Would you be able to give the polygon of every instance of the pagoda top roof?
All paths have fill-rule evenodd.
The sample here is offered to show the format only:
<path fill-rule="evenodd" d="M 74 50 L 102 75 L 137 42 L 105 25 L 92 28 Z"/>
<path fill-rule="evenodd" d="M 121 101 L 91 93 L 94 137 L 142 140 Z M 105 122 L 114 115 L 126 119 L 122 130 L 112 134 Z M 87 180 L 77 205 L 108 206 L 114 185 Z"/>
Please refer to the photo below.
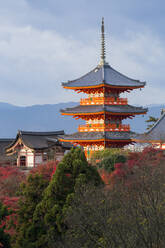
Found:
<path fill-rule="evenodd" d="M 88 141 L 99 140 L 97 141 L 102 140 L 130 140 L 133 134 L 132 132 L 110 132 L 107 131 L 103 132 L 78 132 L 68 135 L 64 135 L 61 139 L 65 141 L 81 141 L 79 140 L 83 141 L 90 140 Z"/>
<path fill-rule="evenodd" d="M 142 142 L 146 141 L 147 144 L 147 140 L 149 142 L 159 141 L 161 142 L 161 141 L 165 142 L 165 113 L 163 113 L 159 119 L 149 131 L 143 134 L 136 135 L 134 138 L 136 141 L 140 141 Z"/>
<path fill-rule="evenodd" d="M 68 108 L 60 110 L 62 112 L 60 113 L 69 114 L 78 114 L 85 113 L 83 114 L 92 113 L 106 112 L 113 113 L 117 113 L 121 114 L 122 113 L 133 113 L 137 114 L 146 113 L 148 109 L 140 107 L 136 107 L 129 105 L 94 105 L 78 105 L 78 106 L 70 108 Z"/>
<path fill-rule="evenodd" d="M 83 76 L 75 80 L 66 82 L 67 83 L 61 83 L 64 88 L 78 89 L 83 88 L 98 87 L 103 85 L 105 86 L 129 88 L 141 88 L 145 86 L 146 82 L 141 82 L 138 80 L 132 79 L 122 74 L 111 67 L 108 63 L 103 63 L 105 64 L 101 64 L 96 67 L 91 71 Z"/>

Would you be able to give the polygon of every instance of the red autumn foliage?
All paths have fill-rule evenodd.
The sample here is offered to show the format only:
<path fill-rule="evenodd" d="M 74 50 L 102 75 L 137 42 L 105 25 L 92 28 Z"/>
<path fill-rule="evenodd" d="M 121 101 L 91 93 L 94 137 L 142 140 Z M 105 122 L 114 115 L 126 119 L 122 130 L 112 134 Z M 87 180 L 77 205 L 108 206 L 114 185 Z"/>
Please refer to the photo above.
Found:
<path fill-rule="evenodd" d="M 21 182 L 25 179 L 25 175 L 19 168 L 15 167 L 0 167 L 0 199 L 6 196 L 11 197 L 15 196 Z"/>
<path fill-rule="evenodd" d="M 36 174 L 37 173 L 43 176 L 44 179 L 50 181 L 55 172 L 59 162 L 57 161 L 50 161 L 45 164 L 42 164 L 38 166 L 37 167 L 32 169 L 30 173 L 32 174 Z"/>
<path fill-rule="evenodd" d="M 132 161 L 128 163 L 133 165 L 131 166 L 143 166 L 148 164 L 149 161 L 151 163 L 149 164 L 156 165 L 161 163 L 161 162 L 165 157 L 164 152 L 162 150 L 158 150 L 151 147 L 147 147 L 141 152 L 130 152 L 128 156 L 128 161 Z"/>
<path fill-rule="evenodd" d="M 99 172 L 105 184 L 114 184 L 117 179 L 117 181 L 120 180 L 129 179 L 129 181 L 133 180 L 136 176 L 136 169 L 147 166 L 156 166 L 160 164 L 165 160 L 165 156 L 163 151 L 161 150 L 157 150 L 153 148 L 149 147 L 147 147 L 141 152 L 130 152 L 128 155 L 127 161 L 124 163 L 116 163 L 114 167 L 115 167 L 115 170 L 111 173 L 109 173 L 104 170 L 99 170 Z"/>
<path fill-rule="evenodd" d="M 149 147 L 147 147 L 141 152 L 131 152 L 129 153 L 127 162 L 125 164 L 115 165 L 115 169 L 113 173 L 111 174 L 111 178 L 114 183 L 116 177 L 117 181 L 119 179 L 129 179 L 129 181 L 130 181 L 136 177 L 136 170 L 139 168 L 151 166 L 154 168 L 154 167 L 159 165 L 165 160 L 165 156 L 163 151 L 161 150 L 157 150 L 153 148 Z"/>
<path fill-rule="evenodd" d="M 23 171 L 16 167 L 0 167 L 0 199 L 4 205 L 6 205 L 10 213 L 10 215 L 5 218 L 2 224 L 3 226 L 5 225 L 6 227 L 5 232 L 10 233 L 8 234 L 12 235 L 15 233 L 14 226 L 16 223 L 17 216 L 16 215 L 16 211 L 18 208 L 18 202 L 19 198 L 16 194 L 19 188 L 20 183 L 24 180 L 25 180 L 25 175 Z"/>
<path fill-rule="evenodd" d="M 8 207 L 9 211 L 11 211 L 11 214 L 5 218 L 2 224 L 2 226 L 6 226 L 5 232 L 9 233 L 10 235 L 14 235 L 15 233 L 15 227 L 17 223 L 17 215 L 16 213 L 18 209 L 18 202 L 19 198 L 16 194 L 19 188 L 20 183 L 24 181 L 25 181 L 26 177 L 25 172 L 16 167 L 0 167 L 0 199 L 3 203 L 5 205 Z M 37 173 L 43 176 L 46 180 L 50 181 L 57 168 L 58 162 L 50 161 L 50 162 L 37 166 L 39 167 L 33 168 L 30 172 L 30 173 L 35 174 Z"/>
<path fill-rule="evenodd" d="M 106 185 L 110 184 L 111 174 L 105 170 L 103 169 L 101 169 L 98 171 L 102 179 L 105 184 Z"/>

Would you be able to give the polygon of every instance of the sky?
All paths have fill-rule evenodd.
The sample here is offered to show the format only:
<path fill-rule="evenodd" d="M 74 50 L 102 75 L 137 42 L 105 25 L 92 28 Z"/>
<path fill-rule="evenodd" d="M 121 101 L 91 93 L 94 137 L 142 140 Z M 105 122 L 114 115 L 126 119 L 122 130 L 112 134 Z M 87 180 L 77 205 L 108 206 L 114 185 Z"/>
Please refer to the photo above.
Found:
<path fill-rule="evenodd" d="M 136 90 L 130 94 L 125 96 L 129 98 L 130 103 L 138 105 L 165 104 L 165 14 L 165 2 L 162 0 L 96 0 L 39 0 L 0 0 L 0 102 L 7 102 L 15 105 L 24 106 L 38 104 L 54 104 L 62 102 L 74 101 L 78 101 L 81 96 L 69 90 L 66 90 L 61 87 L 61 83 L 70 80 L 78 78 L 93 69 L 100 62 L 100 34 L 101 18 L 104 17 L 105 21 L 106 45 L 106 59 L 112 67 L 124 74 L 132 78 L 147 82 L 147 86 L 142 91 Z"/>

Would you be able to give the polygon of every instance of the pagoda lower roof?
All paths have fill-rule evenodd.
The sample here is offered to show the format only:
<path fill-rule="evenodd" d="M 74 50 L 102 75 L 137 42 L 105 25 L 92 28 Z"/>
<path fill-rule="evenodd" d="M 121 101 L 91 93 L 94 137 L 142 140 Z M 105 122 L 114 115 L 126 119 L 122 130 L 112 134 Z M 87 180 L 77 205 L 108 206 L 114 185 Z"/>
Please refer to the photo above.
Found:
<path fill-rule="evenodd" d="M 62 83 L 62 86 L 65 88 L 76 89 L 98 87 L 102 85 L 105 86 L 105 85 L 114 87 L 133 88 L 139 88 L 144 87 L 146 83 L 145 82 L 141 82 L 138 80 L 132 79 L 122 74 L 114 69 L 108 64 L 107 63 L 101 66 L 99 65 L 91 71 L 83 76 L 75 80 L 66 82 L 67 83 Z"/>
<path fill-rule="evenodd" d="M 59 111 L 63 114 L 70 115 L 87 114 L 94 114 L 107 112 L 111 114 L 111 113 L 114 114 L 141 114 L 146 113 L 148 109 L 140 107 L 136 107 L 129 105 L 78 105 L 78 106 L 70 108 L 62 109 Z"/>
<path fill-rule="evenodd" d="M 112 141 L 110 140 L 115 141 L 115 140 L 118 141 L 122 140 L 128 141 L 126 140 L 131 140 L 131 138 L 133 134 L 133 132 L 110 132 L 106 131 L 104 132 L 77 132 L 69 135 L 65 135 L 62 137 L 61 138 L 62 141 L 71 141 L 76 143 L 78 141 L 97 141 L 107 140 Z"/>

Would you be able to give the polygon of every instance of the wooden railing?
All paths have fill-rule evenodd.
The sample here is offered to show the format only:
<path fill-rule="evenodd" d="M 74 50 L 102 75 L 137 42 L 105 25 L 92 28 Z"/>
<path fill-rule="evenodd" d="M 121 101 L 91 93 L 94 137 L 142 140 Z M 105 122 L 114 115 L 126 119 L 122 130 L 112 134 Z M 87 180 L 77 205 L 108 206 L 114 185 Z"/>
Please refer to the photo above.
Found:
<path fill-rule="evenodd" d="M 130 125 L 120 124 L 121 125 L 113 124 L 87 124 L 85 125 L 79 125 L 78 130 L 80 132 L 93 132 L 102 131 L 100 132 L 105 131 L 130 131 Z"/>
<path fill-rule="evenodd" d="M 115 99 L 114 97 L 94 97 L 90 98 L 82 99 L 80 101 L 80 105 L 100 105 L 104 104 L 111 105 L 127 105 L 128 103 L 128 102 L 127 98 L 119 98 Z"/>

